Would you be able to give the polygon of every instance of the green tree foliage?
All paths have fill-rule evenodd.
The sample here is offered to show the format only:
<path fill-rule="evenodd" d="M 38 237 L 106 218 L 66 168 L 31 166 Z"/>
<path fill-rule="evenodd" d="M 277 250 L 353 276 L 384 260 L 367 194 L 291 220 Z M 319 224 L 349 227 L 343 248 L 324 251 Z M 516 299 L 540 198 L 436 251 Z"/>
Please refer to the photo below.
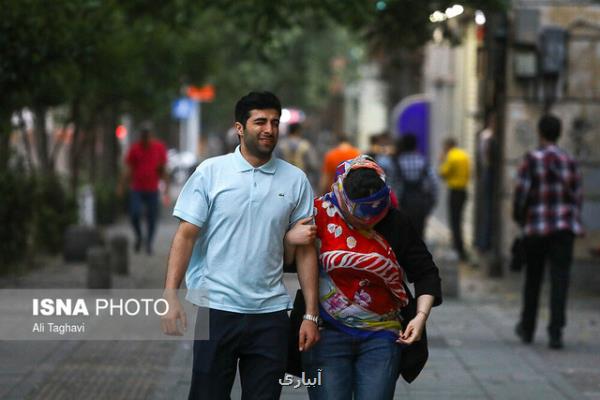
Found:
<path fill-rule="evenodd" d="M 192 34 L 193 39 L 201 42 L 207 35 L 211 35 L 210 47 L 192 46 L 188 47 L 188 65 L 205 66 L 199 71 L 190 70 L 185 76 L 190 78 L 189 83 L 200 85 L 204 83 L 215 84 L 217 95 L 215 101 L 204 105 L 203 119 L 207 127 L 211 130 L 222 132 L 233 123 L 233 105 L 240 96 L 251 90 L 261 89 L 270 90 L 278 94 L 286 105 L 298 107 L 310 111 L 317 111 L 325 105 L 330 95 L 331 78 L 334 73 L 331 66 L 332 59 L 339 57 L 346 59 L 351 63 L 357 64 L 359 59 L 360 45 L 355 37 L 331 21 L 327 22 L 307 20 L 303 26 L 295 25 L 259 45 L 260 40 L 253 31 L 244 29 L 237 20 L 225 18 L 230 12 L 211 10 L 210 15 L 205 14 L 200 17 L 198 26 L 207 27 L 214 20 L 222 21 L 218 30 L 200 29 Z"/>
<path fill-rule="evenodd" d="M 204 131 L 223 132 L 232 122 L 232 105 L 240 95 L 254 89 L 267 89 L 278 93 L 285 104 L 316 112 L 325 107 L 336 92 L 335 84 L 349 79 L 366 54 L 393 54 L 399 50 L 418 47 L 430 37 L 433 26 L 427 18 L 432 11 L 452 5 L 450 1 L 418 0 L 179 0 L 164 2 L 145 0 L 62 0 L 50 1 L 28 0 L 3 0 L 0 10 L 0 180 L 4 189 L 20 180 L 8 169 L 11 115 L 26 107 L 34 111 L 38 122 L 37 137 L 38 159 L 42 160 L 33 192 L 22 185 L 0 200 L 3 215 L 23 216 L 23 226 L 30 227 L 29 221 L 34 221 L 34 238 L 61 237 L 57 231 L 48 231 L 50 225 L 65 226 L 59 217 L 70 203 L 68 196 L 51 189 L 59 187 L 52 172 L 52 150 L 45 144 L 46 134 L 42 122 L 47 110 L 60 105 L 66 110 L 62 123 L 72 123 L 74 127 L 71 149 L 71 189 L 76 190 L 81 171 L 88 171 L 87 181 L 96 179 L 110 189 L 116 177 L 119 155 L 114 129 L 121 115 L 128 114 L 136 121 L 151 119 L 169 126 L 171 101 L 182 95 L 181 90 L 187 85 L 214 84 L 217 94 L 215 101 L 203 105 Z M 505 0 L 466 0 L 461 4 L 486 10 L 506 7 Z M 27 193 L 37 199 L 35 204 L 53 204 L 54 210 L 29 208 L 23 198 Z M 7 254 L 22 245 L 23 237 L 7 247 Z M 0 232 L 0 236 L 13 231 L 12 221 L 7 231 Z M 105 190 L 107 201 L 110 205 L 110 190 Z M 97 157 L 96 146 L 105 150 Z"/>
<path fill-rule="evenodd" d="M 0 175 L 0 193 L 2 193 L 2 198 L 0 202 L 0 219 L 2 222 L 0 225 L 0 272 L 17 261 L 23 259 L 27 253 L 29 235 L 33 213 L 34 205 L 31 200 L 33 188 L 28 176 L 16 170 L 14 171 L 8 171 Z"/>
<path fill-rule="evenodd" d="M 69 225 L 75 223 L 77 218 L 77 209 L 75 200 L 65 189 L 59 177 L 53 174 L 43 176 L 39 176 L 31 178 L 31 185 L 33 188 L 31 200 L 34 206 L 32 214 L 33 224 L 33 244 L 36 250 L 42 250 L 49 253 L 59 253 L 62 249 L 64 236 L 64 232 Z"/>

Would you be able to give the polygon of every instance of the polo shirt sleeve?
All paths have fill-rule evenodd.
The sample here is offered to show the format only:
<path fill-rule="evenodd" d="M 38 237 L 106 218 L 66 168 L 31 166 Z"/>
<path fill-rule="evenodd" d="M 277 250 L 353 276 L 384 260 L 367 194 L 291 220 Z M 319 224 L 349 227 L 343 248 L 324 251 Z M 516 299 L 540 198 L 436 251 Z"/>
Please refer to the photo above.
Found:
<path fill-rule="evenodd" d="M 313 215 L 313 201 L 314 197 L 312 189 L 308 180 L 304 174 L 301 182 L 300 191 L 296 205 L 290 217 L 289 226 L 291 229 L 291 226 L 301 219 Z"/>
<path fill-rule="evenodd" d="M 209 205 L 206 172 L 199 168 L 194 173 L 188 180 L 184 186 L 178 198 L 173 211 L 173 216 L 197 226 L 201 228 L 206 221 L 208 213 Z"/>

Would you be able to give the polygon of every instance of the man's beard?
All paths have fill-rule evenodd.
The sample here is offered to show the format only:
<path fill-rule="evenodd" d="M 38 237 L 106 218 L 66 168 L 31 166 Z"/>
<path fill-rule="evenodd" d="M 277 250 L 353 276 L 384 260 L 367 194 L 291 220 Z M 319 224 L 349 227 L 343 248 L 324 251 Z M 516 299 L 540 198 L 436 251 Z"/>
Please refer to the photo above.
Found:
<path fill-rule="evenodd" d="M 246 148 L 250 154 L 261 159 L 269 159 L 273 152 L 277 142 L 275 138 L 273 138 L 273 145 L 268 148 L 260 145 L 258 137 L 251 136 L 246 132 L 242 139 L 244 142 Z"/>

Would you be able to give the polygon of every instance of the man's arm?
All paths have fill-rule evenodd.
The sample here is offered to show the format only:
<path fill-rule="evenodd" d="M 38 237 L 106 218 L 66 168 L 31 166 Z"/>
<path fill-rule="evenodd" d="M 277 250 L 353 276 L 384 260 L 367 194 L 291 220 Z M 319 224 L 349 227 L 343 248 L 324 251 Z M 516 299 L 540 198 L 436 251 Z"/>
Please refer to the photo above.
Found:
<path fill-rule="evenodd" d="M 439 167 L 438 172 L 441 177 L 446 180 L 449 176 L 451 171 L 451 161 L 448 156 L 448 155 L 447 151 L 442 157 L 442 161 Z"/>
<path fill-rule="evenodd" d="M 429 188 L 432 195 L 435 203 L 437 203 L 438 199 L 438 180 L 433 168 L 428 166 L 428 171 L 427 175 L 428 183 Z"/>
<path fill-rule="evenodd" d="M 170 193 L 170 177 L 167 171 L 166 164 L 161 164 L 163 165 L 159 166 L 158 171 L 159 178 L 163 181 L 164 185 L 163 202 L 166 204 L 170 204 L 171 200 Z"/>
<path fill-rule="evenodd" d="M 313 245 L 302 245 L 297 247 L 296 252 L 297 268 L 299 281 L 306 305 L 306 313 L 315 316 L 319 316 L 318 307 L 318 274 L 316 250 Z M 305 351 L 311 348 L 319 339 L 319 333 L 317 324 L 311 321 L 305 320 L 301 324 L 299 336 L 299 347 L 300 351 Z"/>
<path fill-rule="evenodd" d="M 161 323 L 164 333 L 171 335 L 183 335 L 177 326 L 177 320 L 180 320 L 184 331 L 187 327 L 187 321 L 185 313 L 178 300 L 177 293 L 187 269 L 194 245 L 200 232 L 200 228 L 192 224 L 185 221 L 181 221 L 173 239 L 169 255 L 165 283 L 165 289 L 164 296 L 169 304 L 169 311 L 162 319 Z"/>
<path fill-rule="evenodd" d="M 516 183 L 513 196 L 513 220 L 518 224 L 522 226 L 525 224 L 527 211 L 527 199 L 531 185 L 529 157 L 526 155 L 518 168 Z"/>

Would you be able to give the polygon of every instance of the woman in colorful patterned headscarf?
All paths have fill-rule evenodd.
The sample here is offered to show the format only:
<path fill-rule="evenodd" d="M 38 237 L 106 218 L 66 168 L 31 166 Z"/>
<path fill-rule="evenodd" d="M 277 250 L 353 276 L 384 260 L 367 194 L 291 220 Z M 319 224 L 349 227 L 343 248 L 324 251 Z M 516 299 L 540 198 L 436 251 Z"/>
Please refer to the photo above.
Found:
<path fill-rule="evenodd" d="M 410 301 L 403 282 L 406 269 L 395 250 L 375 227 L 390 225 L 390 216 L 400 212 L 390 206 L 390 188 L 386 185 L 384 172 L 370 157 L 362 156 L 342 163 L 338 166 L 335 181 L 330 192 L 315 200 L 315 215 L 317 243 L 319 254 L 319 293 L 321 325 L 321 339 L 314 348 L 303 354 L 304 369 L 309 377 L 320 375 L 320 384 L 308 388 L 311 399 L 367 399 L 392 399 L 400 368 L 402 348 L 420 339 L 432 305 L 441 301 L 437 269 L 422 242 L 410 245 L 407 251 L 422 255 L 430 261 L 424 270 L 429 287 L 417 293 L 419 313 L 411 321 L 402 321 L 401 310 Z M 290 243 L 303 231 L 294 227 L 285 238 Z M 410 279 L 419 265 L 411 265 L 408 272 Z M 403 229 L 411 229 L 405 220 Z"/>

